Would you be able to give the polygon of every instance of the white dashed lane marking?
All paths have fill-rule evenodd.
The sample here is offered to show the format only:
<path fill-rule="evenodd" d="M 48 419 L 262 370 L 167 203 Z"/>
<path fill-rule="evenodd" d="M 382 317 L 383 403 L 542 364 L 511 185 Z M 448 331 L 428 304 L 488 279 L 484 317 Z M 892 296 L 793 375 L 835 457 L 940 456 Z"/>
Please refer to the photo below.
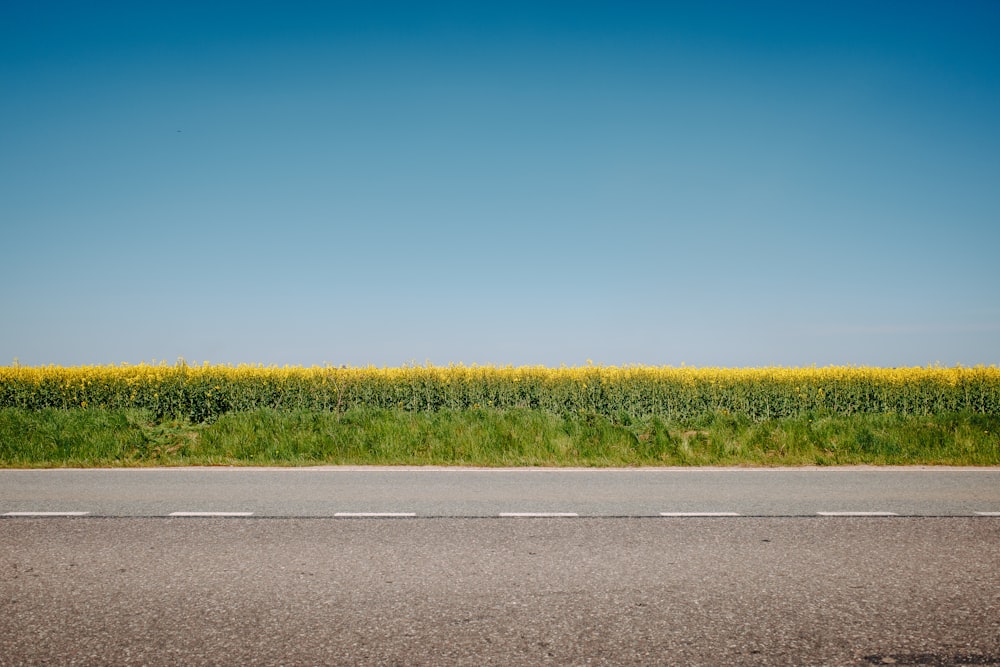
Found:
<path fill-rule="evenodd" d="M 3 516 L 87 516 L 91 512 L 8 512 Z"/>
<path fill-rule="evenodd" d="M 336 512 L 333 517 L 344 518 L 388 518 L 411 517 L 415 517 L 417 513 L 409 512 Z"/>
<path fill-rule="evenodd" d="M 984 511 L 978 511 L 974 513 L 978 516 L 1000 517 L 1000 512 Z"/>
<path fill-rule="evenodd" d="M 254 512 L 235 512 L 213 511 L 180 511 L 170 513 L 169 516 L 174 517 L 245 517 L 252 516 Z"/>
<path fill-rule="evenodd" d="M 739 513 L 733 512 L 661 512 L 660 517 L 736 517 L 741 516 Z"/>
<path fill-rule="evenodd" d="M 817 512 L 815 513 L 821 516 L 900 516 L 894 512 Z"/>

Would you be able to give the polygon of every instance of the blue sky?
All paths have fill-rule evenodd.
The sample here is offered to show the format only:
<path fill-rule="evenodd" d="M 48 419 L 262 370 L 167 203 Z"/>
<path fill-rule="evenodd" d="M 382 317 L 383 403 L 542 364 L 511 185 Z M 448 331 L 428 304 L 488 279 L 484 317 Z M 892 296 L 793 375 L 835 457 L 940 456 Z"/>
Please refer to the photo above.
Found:
<path fill-rule="evenodd" d="M 65 2 L 5 0 L 0 3 L 0 219 L 2 229 L 0 363 L 77 365 L 158 360 L 221 363 L 394 365 L 417 363 L 726 365 L 865 365 L 1000 364 L 1000 4 L 993 2 L 281 2 Z"/>

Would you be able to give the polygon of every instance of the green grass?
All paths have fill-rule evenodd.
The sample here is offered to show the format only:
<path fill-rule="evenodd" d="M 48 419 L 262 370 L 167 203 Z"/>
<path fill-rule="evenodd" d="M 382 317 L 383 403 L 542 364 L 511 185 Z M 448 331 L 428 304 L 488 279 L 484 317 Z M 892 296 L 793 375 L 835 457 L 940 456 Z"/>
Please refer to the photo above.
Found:
<path fill-rule="evenodd" d="M 475 409 L 428 412 L 359 408 L 342 412 L 260 410 L 227 413 L 210 423 L 193 423 L 184 419 L 156 419 L 150 411 L 133 410 L 0 408 L 0 467 L 64 467 L 187 465 L 289 465 L 346 464 L 513 466 L 794 465 L 872 464 L 877 465 L 1000 465 L 1000 415 L 961 413 L 924 416 L 880 414 L 841 416 L 819 414 L 759 421 L 724 413 L 711 413 L 687 422 L 580 414 L 567 417 L 530 409 Z"/>

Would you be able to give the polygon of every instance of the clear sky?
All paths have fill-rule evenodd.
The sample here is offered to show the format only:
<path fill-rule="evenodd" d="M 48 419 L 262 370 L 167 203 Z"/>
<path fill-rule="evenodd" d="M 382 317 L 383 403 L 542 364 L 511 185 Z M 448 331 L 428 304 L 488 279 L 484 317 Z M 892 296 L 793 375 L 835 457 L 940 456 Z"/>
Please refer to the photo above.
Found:
<path fill-rule="evenodd" d="M 387 2 L 3 0 L 0 4 L 0 364 L 82 364 L 184 359 L 217 363 L 392 365 L 413 363 L 721 365 L 859 365 L 1000 364 L 1000 2 L 988 1 L 588 2 Z"/>

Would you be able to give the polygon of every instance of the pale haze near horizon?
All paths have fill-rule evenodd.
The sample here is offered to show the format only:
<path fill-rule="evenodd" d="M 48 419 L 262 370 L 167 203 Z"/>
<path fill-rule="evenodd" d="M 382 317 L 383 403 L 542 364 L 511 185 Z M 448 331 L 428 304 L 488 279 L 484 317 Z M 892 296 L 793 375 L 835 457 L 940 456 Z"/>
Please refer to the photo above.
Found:
<path fill-rule="evenodd" d="M 1000 343 L 1000 5 L 990 2 L 489 3 L 49 2 L 0 3 L 0 217 L 4 250 L 0 271 L 0 363 L 77 365 L 148 361 L 376 366 L 415 363 L 727 365 L 731 366 L 999 364 Z"/>

